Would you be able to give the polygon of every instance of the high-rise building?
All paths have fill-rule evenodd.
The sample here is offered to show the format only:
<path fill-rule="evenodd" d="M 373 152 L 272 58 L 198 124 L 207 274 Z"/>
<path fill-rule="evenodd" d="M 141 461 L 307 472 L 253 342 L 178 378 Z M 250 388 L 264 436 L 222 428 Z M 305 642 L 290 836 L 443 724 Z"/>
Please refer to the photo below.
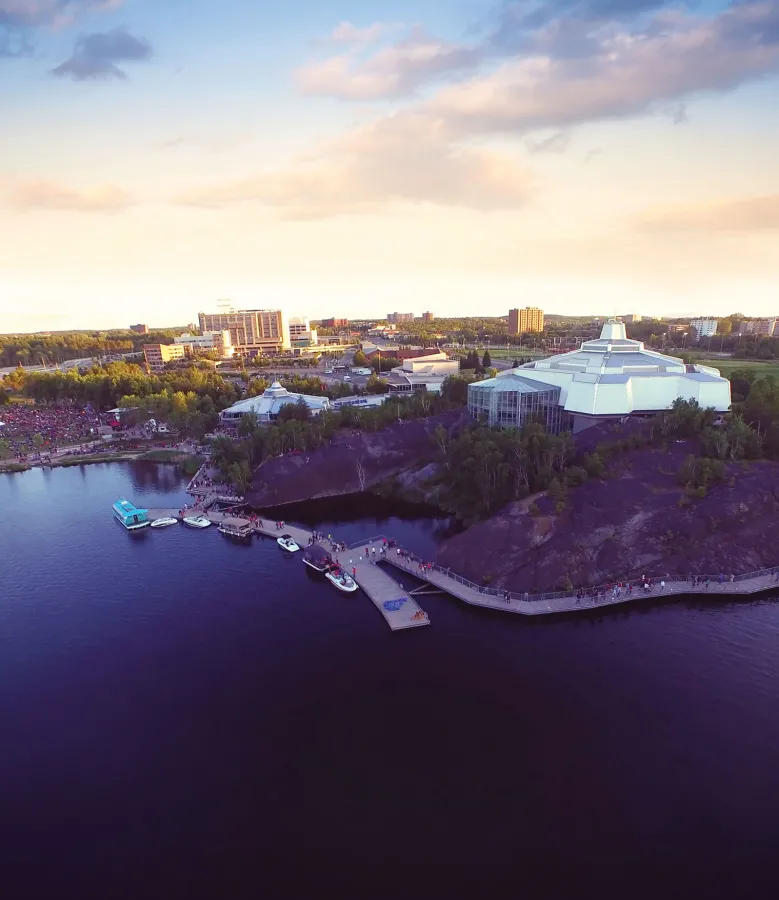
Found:
<path fill-rule="evenodd" d="M 227 330 L 230 334 L 231 341 L 237 353 L 250 356 L 274 353 L 290 349 L 290 333 L 286 318 L 281 310 L 238 310 L 213 314 L 199 313 L 199 327 L 202 332 Z"/>
<path fill-rule="evenodd" d="M 184 359 L 186 355 L 185 345 L 173 343 L 175 344 L 148 344 L 144 345 L 144 356 L 146 364 L 152 372 L 158 372 L 163 370 L 166 363 L 179 359 Z"/>
<path fill-rule="evenodd" d="M 201 335 L 185 333 L 174 338 L 174 343 L 183 345 L 188 356 L 194 355 L 198 351 L 216 351 L 222 358 L 234 356 L 235 349 L 232 344 L 229 330 L 224 330 L 219 332 L 206 332 Z"/>
<path fill-rule="evenodd" d="M 427 311 L 422 314 L 422 322 L 433 322 L 435 318 L 434 313 Z"/>
<path fill-rule="evenodd" d="M 414 313 L 404 313 L 395 312 L 387 314 L 387 321 L 389 324 L 409 321 L 413 321 L 414 317 Z"/>
<path fill-rule="evenodd" d="M 508 321 L 508 334 L 514 334 L 540 332 L 544 331 L 544 314 L 541 309 L 533 307 L 527 307 L 523 309 L 515 309 L 509 310 Z"/>
<path fill-rule="evenodd" d="M 717 331 L 718 320 L 713 318 L 701 318 L 697 319 L 693 319 L 690 323 L 690 327 L 695 329 L 698 337 L 699 338 L 707 337 L 715 335 Z"/>
<path fill-rule="evenodd" d="M 129 328 L 130 331 L 140 334 L 149 334 L 149 327 L 145 324 L 137 324 L 135 325 L 131 325 Z"/>
<path fill-rule="evenodd" d="M 321 328 L 344 328 L 349 326 L 349 320 L 345 318 L 329 318 L 321 321 Z"/>
<path fill-rule="evenodd" d="M 775 333 L 777 322 L 776 318 L 760 319 L 754 323 L 754 333 L 765 335 L 773 336 Z"/>
<path fill-rule="evenodd" d="M 318 343 L 318 337 L 317 330 L 310 327 L 310 322 L 308 318 L 301 317 L 299 318 L 290 318 L 289 325 L 290 340 L 293 347 L 316 346 Z"/>

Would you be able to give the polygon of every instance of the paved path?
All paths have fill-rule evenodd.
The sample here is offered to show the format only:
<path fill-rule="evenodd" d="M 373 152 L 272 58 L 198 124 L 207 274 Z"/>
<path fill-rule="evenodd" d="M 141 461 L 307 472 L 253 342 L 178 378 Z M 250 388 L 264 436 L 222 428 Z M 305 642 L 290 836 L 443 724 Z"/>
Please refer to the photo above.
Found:
<path fill-rule="evenodd" d="M 773 573 L 766 574 L 734 581 L 711 582 L 707 589 L 704 584 L 695 587 L 688 581 L 668 581 L 662 590 L 658 583 L 650 590 L 644 590 L 640 584 L 635 585 L 631 594 L 624 590 L 617 597 L 610 593 L 601 598 L 583 597 L 577 600 L 576 593 L 542 599 L 526 599 L 511 593 L 507 601 L 501 592 L 492 593 L 486 588 L 481 589 L 459 577 L 437 569 L 420 569 L 419 564 L 406 560 L 391 550 L 385 558 L 387 563 L 437 587 L 449 594 L 470 604 L 530 616 L 580 611 L 629 603 L 648 598 L 656 599 L 667 596 L 699 594 L 704 595 L 730 595 L 737 597 L 779 589 L 779 582 Z"/>

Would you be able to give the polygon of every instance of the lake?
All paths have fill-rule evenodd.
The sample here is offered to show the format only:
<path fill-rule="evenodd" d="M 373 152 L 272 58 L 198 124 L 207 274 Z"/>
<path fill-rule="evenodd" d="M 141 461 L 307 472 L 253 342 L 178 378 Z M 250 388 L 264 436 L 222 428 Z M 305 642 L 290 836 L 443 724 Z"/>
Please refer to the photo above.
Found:
<path fill-rule="evenodd" d="M 123 495 L 140 506 L 176 506 L 185 502 L 184 481 L 171 467 L 151 464 L 113 464 L 0 476 L 0 803 L 6 896 L 87 896 L 87 884 L 111 898 L 155 885 L 154 896 L 232 896 L 249 881 L 317 886 L 323 868 L 383 873 L 370 897 L 394 874 L 433 879 L 440 896 L 454 896 L 467 872 L 510 878 L 519 893 L 540 866 L 574 890 L 587 870 L 642 872 L 698 868 L 698 877 L 717 887 L 730 867 L 764 865 L 776 845 L 779 776 L 779 600 L 670 602 L 539 621 L 468 607 L 442 594 L 419 597 L 433 625 L 394 634 L 365 595 L 343 596 L 267 538 L 243 547 L 216 533 L 177 527 L 130 536 L 112 519 L 111 502 Z M 285 515 L 352 541 L 384 532 L 426 557 L 449 525 L 430 512 L 367 498 L 309 506 Z"/>

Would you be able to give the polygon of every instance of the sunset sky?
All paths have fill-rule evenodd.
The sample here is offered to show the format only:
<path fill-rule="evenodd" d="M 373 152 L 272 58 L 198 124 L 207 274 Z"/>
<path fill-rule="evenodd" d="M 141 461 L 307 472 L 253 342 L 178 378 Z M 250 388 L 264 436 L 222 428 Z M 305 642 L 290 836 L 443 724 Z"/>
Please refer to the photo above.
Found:
<path fill-rule="evenodd" d="M 779 314 L 779 0 L 667 3 L 656 0 L 435 0 L 298 0 L 292 3 L 253 3 L 248 0 L 0 0 L 0 332 L 187 323 L 228 296 L 238 308 L 285 308 L 290 315 L 381 317 L 391 310 L 501 316 L 511 306 L 537 305 L 554 314 Z"/>

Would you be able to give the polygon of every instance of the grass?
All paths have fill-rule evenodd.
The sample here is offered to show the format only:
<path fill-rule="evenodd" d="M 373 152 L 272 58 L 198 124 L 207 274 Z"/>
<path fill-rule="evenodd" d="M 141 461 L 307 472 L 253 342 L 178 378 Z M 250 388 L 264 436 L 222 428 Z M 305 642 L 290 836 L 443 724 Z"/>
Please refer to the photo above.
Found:
<path fill-rule="evenodd" d="M 766 362 L 754 360 L 724 359 L 714 359 L 700 358 L 695 360 L 696 364 L 706 365 L 718 369 L 723 376 L 727 377 L 735 370 L 741 369 L 746 370 L 753 370 L 756 374 L 757 378 L 763 378 L 768 376 L 772 376 L 779 379 L 779 362 Z"/>

